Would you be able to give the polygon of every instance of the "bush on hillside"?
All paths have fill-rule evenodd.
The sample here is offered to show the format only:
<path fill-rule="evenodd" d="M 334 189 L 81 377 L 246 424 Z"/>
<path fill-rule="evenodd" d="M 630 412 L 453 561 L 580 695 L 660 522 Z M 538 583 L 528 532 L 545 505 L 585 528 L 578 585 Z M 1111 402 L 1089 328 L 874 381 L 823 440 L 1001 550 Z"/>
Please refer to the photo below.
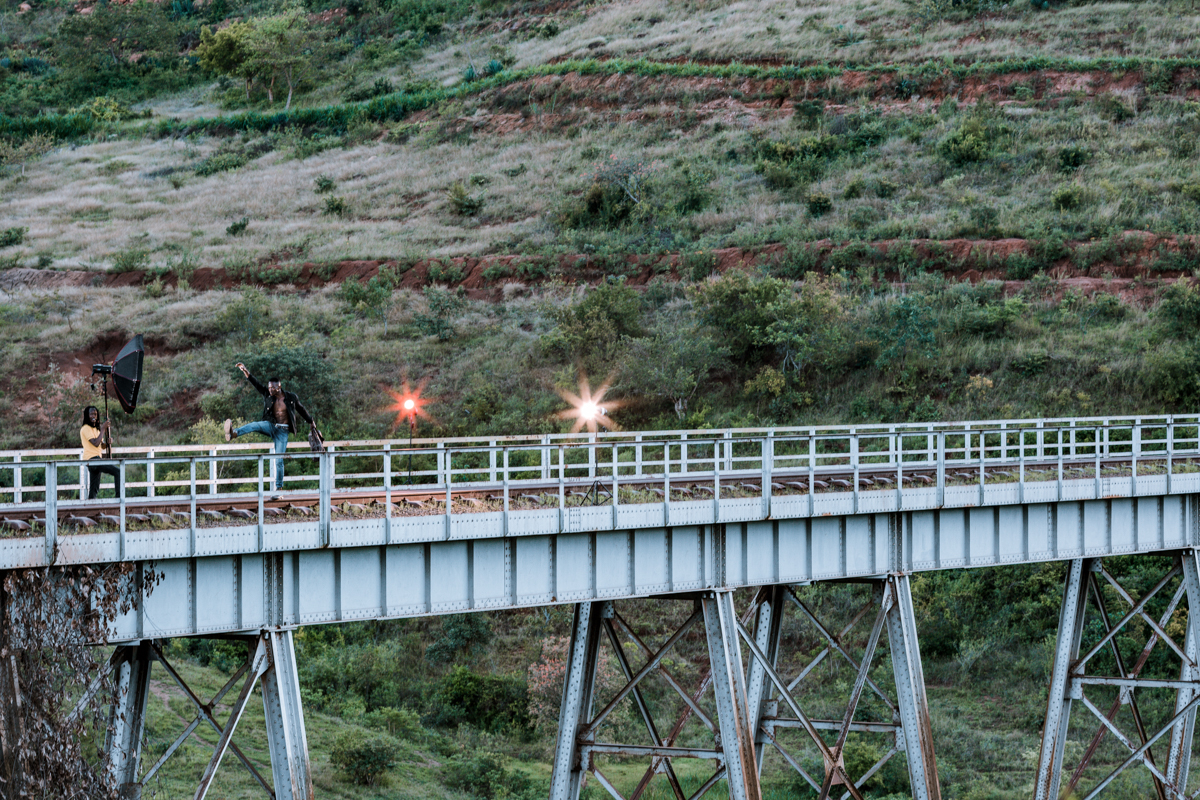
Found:
<path fill-rule="evenodd" d="M 381 735 L 370 736 L 358 729 L 350 729 L 339 734 L 334 741 L 330 753 L 330 760 L 333 765 L 344 772 L 356 785 L 373 786 L 381 775 L 389 769 L 395 766 L 399 751 L 399 744 L 389 736 Z"/>
<path fill-rule="evenodd" d="M 525 682 L 521 676 L 477 674 L 460 665 L 455 667 L 442 680 L 433 699 L 430 721 L 435 725 L 446 726 L 470 725 L 481 730 L 494 733 L 503 732 L 519 733 L 530 729 L 531 723 L 528 714 L 528 696 Z"/>

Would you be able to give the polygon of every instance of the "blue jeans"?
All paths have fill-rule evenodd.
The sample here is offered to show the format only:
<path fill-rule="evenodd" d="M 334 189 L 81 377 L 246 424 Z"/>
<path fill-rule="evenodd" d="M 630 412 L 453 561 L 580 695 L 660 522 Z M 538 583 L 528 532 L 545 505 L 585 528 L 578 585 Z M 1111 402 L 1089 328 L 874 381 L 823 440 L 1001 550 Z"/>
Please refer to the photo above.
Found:
<path fill-rule="evenodd" d="M 234 432 L 238 438 L 248 433 L 258 433 L 273 439 L 275 453 L 282 454 L 286 452 L 288 441 L 288 425 L 277 425 L 266 420 L 261 420 L 238 427 Z M 282 490 L 284 478 L 284 459 L 276 459 L 276 477 L 275 486 L 276 490 Z"/>

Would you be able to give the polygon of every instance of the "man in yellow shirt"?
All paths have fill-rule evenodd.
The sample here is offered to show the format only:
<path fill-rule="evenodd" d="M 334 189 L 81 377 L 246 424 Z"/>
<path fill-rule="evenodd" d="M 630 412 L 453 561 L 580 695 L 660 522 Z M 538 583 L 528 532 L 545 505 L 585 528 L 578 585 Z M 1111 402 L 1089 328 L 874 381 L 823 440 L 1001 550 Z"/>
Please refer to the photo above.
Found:
<path fill-rule="evenodd" d="M 100 425 L 98 408 L 89 405 L 83 412 L 83 424 L 80 430 L 80 438 L 83 451 L 82 459 L 87 462 L 103 457 L 102 442 L 109 429 L 109 420 Z M 107 474 L 113 477 L 116 496 L 120 497 L 120 470 L 113 464 L 96 464 L 88 463 L 89 489 L 88 500 L 95 499 L 99 490 L 99 478 L 101 474 Z"/>

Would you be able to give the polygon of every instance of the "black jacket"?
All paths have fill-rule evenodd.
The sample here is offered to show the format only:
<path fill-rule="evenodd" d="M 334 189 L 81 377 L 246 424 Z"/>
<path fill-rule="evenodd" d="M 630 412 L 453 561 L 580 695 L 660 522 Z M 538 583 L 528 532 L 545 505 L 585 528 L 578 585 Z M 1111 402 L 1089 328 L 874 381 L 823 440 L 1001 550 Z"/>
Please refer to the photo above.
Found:
<path fill-rule="evenodd" d="M 289 432 L 293 433 L 297 432 L 296 416 L 298 415 L 311 425 L 316 426 L 314 421 L 295 393 L 284 390 L 282 394 L 287 408 Z M 248 380 L 264 398 L 264 407 L 261 419 L 274 423 L 276 421 L 273 412 L 274 402 L 266 386 L 261 383 L 252 375 L 248 375 Z"/>

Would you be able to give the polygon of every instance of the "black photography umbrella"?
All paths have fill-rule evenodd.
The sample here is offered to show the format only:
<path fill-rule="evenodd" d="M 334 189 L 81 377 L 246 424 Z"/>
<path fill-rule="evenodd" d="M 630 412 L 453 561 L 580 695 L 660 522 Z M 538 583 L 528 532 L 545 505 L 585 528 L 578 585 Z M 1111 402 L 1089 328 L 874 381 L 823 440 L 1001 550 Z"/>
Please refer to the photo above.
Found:
<path fill-rule="evenodd" d="M 112 374 L 115 393 L 122 408 L 126 413 L 133 413 L 136 407 L 141 380 L 144 354 L 143 337 L 139 333 L 122 348 L 111 365 L 101 364 L 93 365 L 92 375 L 102 375 L 105 404 L 105 418 L 108 419 L 108 400 L 107 391 L 109 374 Z"/>

